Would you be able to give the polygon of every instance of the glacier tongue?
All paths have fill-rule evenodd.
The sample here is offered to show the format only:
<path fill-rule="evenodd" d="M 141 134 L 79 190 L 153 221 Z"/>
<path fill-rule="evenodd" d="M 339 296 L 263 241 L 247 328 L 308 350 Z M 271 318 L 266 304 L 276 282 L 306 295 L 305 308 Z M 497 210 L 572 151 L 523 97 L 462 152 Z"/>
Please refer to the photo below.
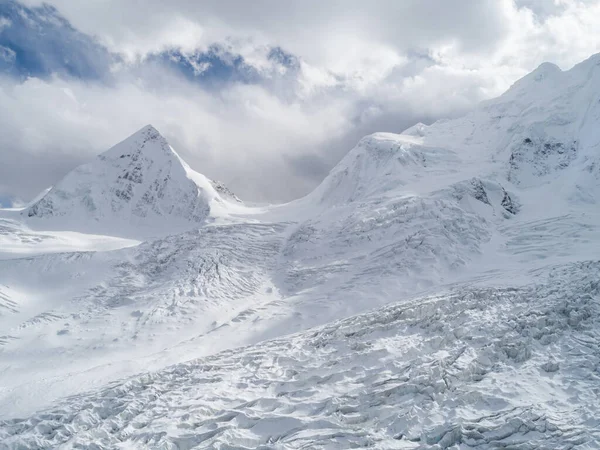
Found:
<path fill-rule="evenodd" d="M 214 207 L 223 211 L 225 202 L 208 179 L 190 169 L 155 128 L 148 125 L 99 156 L 93 161 L 77 168 L 70 173 L 39 200 L 22 212 L 33 226 L 59 228 L 80 231 L 98 231 L 109 234 L 121 234 L 125 231 L 134 234 L 146 233 L 155 234 L 160 233 L 162 228 L 168 228 L 168 233 L 199 225 L 209 217 Z"/>

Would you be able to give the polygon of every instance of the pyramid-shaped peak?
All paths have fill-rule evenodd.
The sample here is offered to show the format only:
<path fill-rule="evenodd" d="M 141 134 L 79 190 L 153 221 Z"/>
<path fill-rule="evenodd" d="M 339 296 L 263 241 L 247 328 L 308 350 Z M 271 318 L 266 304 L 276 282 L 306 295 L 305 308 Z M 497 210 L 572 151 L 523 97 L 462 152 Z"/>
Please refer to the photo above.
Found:
<path fill-rule="evenodd" d="M 139 139 L 151 141 L 152 140 L 166 140 L 156 128 L 152 124 L 148 124 L 137 131 L 130 136 Z"/>
<path fill-rule="evenodd" d="M 198 224 L 208 217 L 212 203 L 221 201 L 219 195 L 208 179 L 192 170 L 176 153 L 161 134 L 151 125 L 147 125 L 100 155 L 94 160 L 77 168 L 70 173 L 37 202 L 28 208 L 25 213 L 32 220 L 44 218 L 62 218 L 69 226 L 90 229 L 89 224 L 100 224 L 126 223 L 149 227 L 162 222 L 174 226 L 178 223 Z"/>
<path fill-rule="evenodd" d="M 142 154 L 146 157 L 151 159 L 169 157 L 178 157 L 167 141 L 153 125 L 146 125 L 136 132 L 101 155 L 100 158 L 122 158 L 138 156 Z"/>
<path fill-rule="evenodd" d="M 151 124 L 147 124 L 131 135 L 128 139 L 132 138 L 146 140 L 152 140 L 165 139 L 157 129 Z"/>
<path fill-rule="evenodd" d="M 147 124 L 147 125 L 141 128 L 138 132 L 139 133 L 147 132 L 148 133 L 155 133 L 160 134 L 156 128 L 151 124 Z"/>

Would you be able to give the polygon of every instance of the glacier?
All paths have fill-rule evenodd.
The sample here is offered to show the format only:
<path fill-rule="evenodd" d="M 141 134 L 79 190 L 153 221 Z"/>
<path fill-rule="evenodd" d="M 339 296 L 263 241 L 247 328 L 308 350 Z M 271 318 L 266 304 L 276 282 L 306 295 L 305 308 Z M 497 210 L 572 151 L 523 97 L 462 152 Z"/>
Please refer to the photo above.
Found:
<path fill-rule="evenodd" d="M 247 205 L 222 184 L 193 171 L 150 124 L 69 175 L 24 208 L 0 210 L 0 448 L 599 448 L 600 345 L 599 316 L 600 184 L 600 55 L 596 55 L 565 72 L 547 62 L 514 84 L 504 95 L 483 103 L 463 117 L 414 126 L 400 134 L 378 133 L 362 138 L 311 194 L 283 205 Z"/>

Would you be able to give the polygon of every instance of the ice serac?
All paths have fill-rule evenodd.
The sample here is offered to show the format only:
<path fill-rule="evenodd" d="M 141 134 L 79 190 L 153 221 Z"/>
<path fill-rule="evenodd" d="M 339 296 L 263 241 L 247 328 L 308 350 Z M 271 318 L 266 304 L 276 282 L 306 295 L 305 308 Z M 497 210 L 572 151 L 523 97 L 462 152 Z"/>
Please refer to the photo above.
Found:
<path fill-rule="evenodd" d="M 223 207 L 225 203 L 211 182 L 204 176 L 193 171 L 177 154 L 162 135 L 150 124 L 97 157 L 94 161 L 77 167 L 35 203 L 22 212 L 33 223 L 40 220 L 67 225 L 72 229 L 82 228 L 88 231 L 100 228 L 104 233 L 107 227 L 116 225 L 133 227 L 148 231 L 168 225 L 172 230 L 201 223 L 209 217 L 213 209 Z"/>

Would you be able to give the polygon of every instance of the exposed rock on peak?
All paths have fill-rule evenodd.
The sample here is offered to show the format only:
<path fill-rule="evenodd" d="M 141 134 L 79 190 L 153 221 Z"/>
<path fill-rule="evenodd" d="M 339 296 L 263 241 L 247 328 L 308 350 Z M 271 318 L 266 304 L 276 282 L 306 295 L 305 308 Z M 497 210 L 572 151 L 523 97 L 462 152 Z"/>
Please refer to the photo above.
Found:
<path fill-rule="evenodd" d="M 91 162 L 78 167 L 70 173 L 37 202 L 25 210 L 26 216 L 33 219 L 60 219 L 72 229 L 84 228 L 88 232 L 92 223 L 105 230 L 116 222 L 127 223 L 136 227 L 157 228 L 166 225 L 177 227 L 187 224 L 198 224 L 208 217 L 215 202 L 223 206 L 223 201 L 212 183 L 204 176 L 191 170 L 156 129 L 152 125 L 147 125 Z"/>

